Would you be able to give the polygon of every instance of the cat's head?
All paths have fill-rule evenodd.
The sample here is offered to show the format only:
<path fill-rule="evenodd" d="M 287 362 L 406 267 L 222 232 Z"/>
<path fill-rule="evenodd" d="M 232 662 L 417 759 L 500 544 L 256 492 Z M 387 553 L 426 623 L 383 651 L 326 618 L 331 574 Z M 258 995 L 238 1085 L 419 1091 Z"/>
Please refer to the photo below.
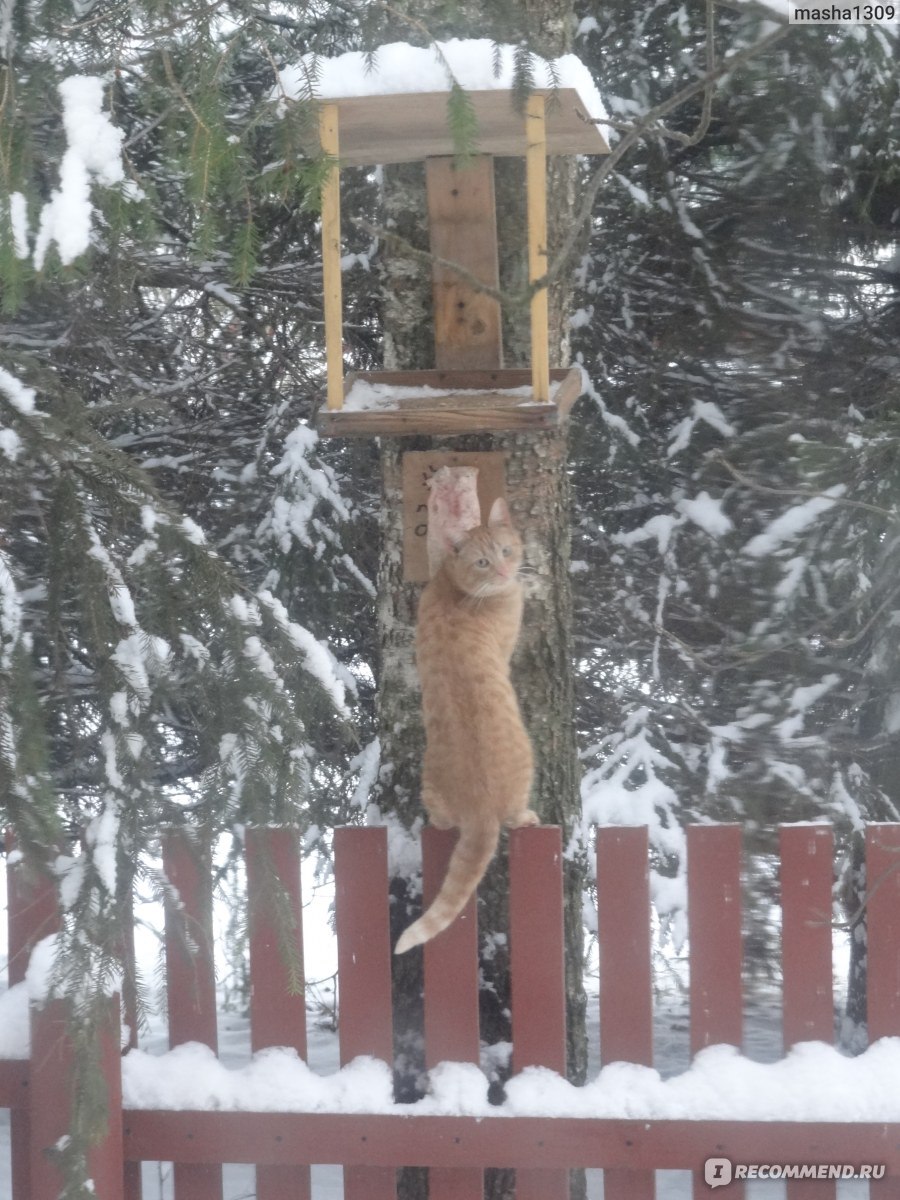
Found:
<path fill-rule="evenodd" d="M 503 498 L 493 503 L 487 524 L 477 527 L 451 542 L 450 551 L 444 561 L 444 568 L 452 581 L 462 592 L 477 598 L 500 594 L 515 586 L 522 561 L 522 539 L 512 524 L 508 508 Z"/>

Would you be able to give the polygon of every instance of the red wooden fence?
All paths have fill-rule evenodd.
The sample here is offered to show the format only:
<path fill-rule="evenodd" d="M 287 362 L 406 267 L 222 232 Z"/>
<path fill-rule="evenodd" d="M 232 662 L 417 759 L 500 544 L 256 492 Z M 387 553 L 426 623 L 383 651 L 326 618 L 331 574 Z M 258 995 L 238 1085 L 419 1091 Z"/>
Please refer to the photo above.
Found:
<path fill-rule="evenodd" d="M 220 1200 L 223 1163 L 256 1163 L 259 1200 L 304 1200 L 311 1196 L 309 1164 L 342 1163 L 346 1200 L 393 1200 L 398 1165 L 429 1167 L 431 1200 L 481 1200 L 485 1166 L 515 1167 L 518 1200 L 566 1200 L 569 1167 L 603 1167 L 606 1200 L 650 1200 L 657 1168 L 692 1170 L 696 1197 L 713 1194 L 702 1178 L 702 1163 L 712 1154 L 743 1163 L 884 1163 L 889 1176 L 869 1186 L 877 1200 L 900 1197 L 900 1124 L 506 1117 L 488 1118 L 385 1114 L 122 1110 L 115 1005 L 104 1056 L 114 1115 L 106 1139 L 94 1149 L 91 1166 L 99 1200 L 140 1200 L 140 1161 L 174 1162 L 176 1200 Z M 514 1071 L 537 1065 L 565 1073 L 562 857 L 559 830 L 545 827 L 510 834 L 510 943 Z M 621 1060 L 652 1064 L 652 990 L 647 830 L 615 827 L 597 831 L 600 974 L 600 1042 L 602 1063 Z M 392 1045 L 387 846 L 385 830 L 347 828 L 334 835 L 342 1064 L 363 1053 L 391 1061 Z M 295 830 L 249 830 L 246 849 L 249 889 L 252 1050 L 287 1045 L 306 1054 L 298 843 Z M 742 1038 L 740 829 L 728 825 L 693 827 L 688 834 L 688 914 L 690 929 L 691 1050 Z M 828 826 L 806 824 L 780 830 L 785 1044 L 833 1038 L 831 903 L 833 848 Z M 68 1110 L 65 1016 L 55 1004 L 32 1014 L 31 1060 L 0 1061 L 0 1105 L 13 1109 L 13 1200 L 56 1200 L 58 1177 L 43 1151 L 65 1133 Z M 190 1039 L 216 1046 L 210 872 L 201 852 L 183 839 L 168 837 L 164 849 L 166 874 L 177 890 L 167 911 L 167 996 L 171 1045 Z M 479 1061 L 476 905 L 472 902 L 456 923 L 425 949 L 425 1063 Z M 900 1034 L 900 825 L 875 825 L 867 830 L 869 1027 L 872 1038 Z M 28 888 L 19 866 L 10 866 L 10 983 L 21 980 L 30 947 L 55 926 L 55 912 L 47 884 Z M 443 875 L 454 835 L 424 831 L 424 893 L 427 901 Z M 789 1200 L 835 1196 L 833 1182 L 791 1181 Z M 725 1198 L 744 1194 L 738 1181 L 715 1192 Z"/>

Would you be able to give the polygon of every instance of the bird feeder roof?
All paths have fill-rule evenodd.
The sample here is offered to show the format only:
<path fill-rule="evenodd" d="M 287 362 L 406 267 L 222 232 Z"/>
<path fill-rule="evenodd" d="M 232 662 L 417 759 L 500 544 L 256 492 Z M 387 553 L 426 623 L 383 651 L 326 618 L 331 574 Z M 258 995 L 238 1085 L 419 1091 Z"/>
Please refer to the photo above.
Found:
<path fill-rule="evenodd" d="M 448 100 L 454 83 L 465 90 L 475 121 L 474 148 L 477 152 L 500 156 L 525 156 L 526 145 L 525 120 L 514 101 L 515 47 L 496 45 L 487 39 L 454 40 L 423 48 L 395 42 L 381 47 L 372 56 L 352 51 L 333 59 L 307 58 L 280 73 L 280 86 L 286 99 L 298 99 L 311 91 L 319 100 L 337 103 L 340 122 L 340 160 L 345 166 L 416 161 L 432 156 L 452 155 L 457 151 L 448 119 Z M 609 149 L 602 130 L 606 114 L 592 77 L 582 61 L 570 54 L 549 62 L 532 54 L 530 72 L 532 87 L 547 96 L 547 152 L 551 154 L 606 154 Z"/>

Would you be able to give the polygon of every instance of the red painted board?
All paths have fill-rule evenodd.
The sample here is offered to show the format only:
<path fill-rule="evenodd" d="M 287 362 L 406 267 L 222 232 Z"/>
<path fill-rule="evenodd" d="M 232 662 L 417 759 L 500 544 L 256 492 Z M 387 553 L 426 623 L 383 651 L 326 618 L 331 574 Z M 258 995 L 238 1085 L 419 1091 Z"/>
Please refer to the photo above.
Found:
<path fill-rule="evenodd" d="M 598 827 L 597 838 L 598 937 L 600 958 L 600 1052 L 603 1065 L 617 1060 L 652 1065 L 652 975 L 651 971 L 648 836 L 646 827 Z M 611 1168 L 604 1171 L 604 1193 L 606 1200 L 651 1200 L 655 1195 L 655 1177 L 651 1171 L 630 1172 Z"/>
<path fill-rule="evenodd" d="M 391 1064 L 393 1060 L 393 1044 L 388 890 L 387 829 L 347 827 L 335 831 L 335 915 L 338 951 L 340 1057 L 342 1066 L 360 1055 L 370 1055 Z M 396 1172 L 390 1167 L 349 1166 L 344 1168 L 344 1200 L 396 1200 Z"/>

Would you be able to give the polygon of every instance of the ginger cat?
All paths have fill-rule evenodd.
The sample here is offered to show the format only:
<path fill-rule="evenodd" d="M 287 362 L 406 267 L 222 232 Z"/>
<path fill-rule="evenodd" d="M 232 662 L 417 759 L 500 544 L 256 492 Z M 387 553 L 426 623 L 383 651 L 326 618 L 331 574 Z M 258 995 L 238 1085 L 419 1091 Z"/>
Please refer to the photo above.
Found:
<path fill-rule="evenodd" d="M 509 663 L 520 629 L 524 596 L 518 574 L 522 558 L 522 541 L 512 524 L 504 500 L 494 502 L 487 525 L 476 528 L 451 542 L 446 557 L 421 596 L 416 633 L 416 657 L 421 684 L 426 743 L 423 765 L 422 798 L 434 827 L 457 828 L 461 831 L 440 890 L 428 910 L 401 935 L 394 951 L 399 954 L 436 936 L 454 920 L 475 890 L 495 852 L 501 828 L 538 824 L 539 818 L 528 806 L 533 773 L 532 749 L 509 677 Z"/>

